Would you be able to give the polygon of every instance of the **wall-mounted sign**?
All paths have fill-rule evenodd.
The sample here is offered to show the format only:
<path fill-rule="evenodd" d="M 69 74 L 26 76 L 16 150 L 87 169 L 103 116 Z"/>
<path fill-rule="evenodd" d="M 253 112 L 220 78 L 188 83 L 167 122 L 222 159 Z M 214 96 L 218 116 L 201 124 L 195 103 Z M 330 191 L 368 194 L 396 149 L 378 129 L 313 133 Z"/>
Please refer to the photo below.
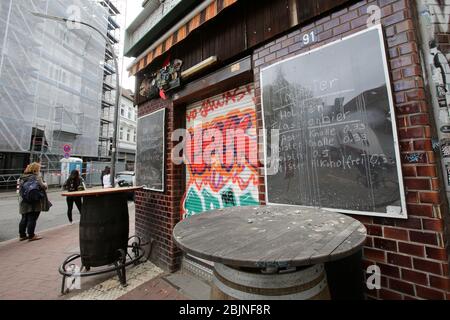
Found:
<path fill-rule="evenodd" d="M 164 192 L 164 176 L 165 146 L 165 109 L 162 109 L 146 116 L 138 118 L 137 129 L 137 146 L 135 171 L 136 173 L 136 184 L 139 186 L 143 186 L 147 189 L 154 191 Z"/>
<path fill-rule="evenodd" d="M 182 61 L 177 59 L 175 60 L 156 72 L 152 74 L 143 76 L 145 77 L 140 86 L 140 95 L 149 98 L 153 98 L 158 96 L 162 98 L 162 99 L 166 99 L 166 92 L 175 89 L 181 85 L 180 71 L 181 72 Z"/>
<path fill-rule="evenodd" d="M 345 213 L 400 218 L 407 218 L 405 197 L 393 102 L 382 29 L 377 26 L 298 56 L 279 62 L 261 71 L 263 115 L 266 132 L 266 195 L 268 203 L 320 207 Z M 272 147 L 272 133 L 279 133 L 279 144 Z"/>

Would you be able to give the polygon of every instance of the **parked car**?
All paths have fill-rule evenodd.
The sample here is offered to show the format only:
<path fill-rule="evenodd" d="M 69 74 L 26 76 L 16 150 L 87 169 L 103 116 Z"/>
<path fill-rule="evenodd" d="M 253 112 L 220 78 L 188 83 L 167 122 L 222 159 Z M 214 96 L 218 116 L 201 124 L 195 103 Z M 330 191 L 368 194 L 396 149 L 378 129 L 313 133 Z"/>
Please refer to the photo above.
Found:
<path fill-rule="evenodd" d="M 135 174 L 134 172 L 128 171 L 123 171 L 125 172 L 120 172 L 116 174 L 115 181 L 115 187 L 132 187 L 136 185 Z M 134 192 L 130 192 L 132 193 L 129 193 L 129 198 L 130 200 L 134 200 Z"/>

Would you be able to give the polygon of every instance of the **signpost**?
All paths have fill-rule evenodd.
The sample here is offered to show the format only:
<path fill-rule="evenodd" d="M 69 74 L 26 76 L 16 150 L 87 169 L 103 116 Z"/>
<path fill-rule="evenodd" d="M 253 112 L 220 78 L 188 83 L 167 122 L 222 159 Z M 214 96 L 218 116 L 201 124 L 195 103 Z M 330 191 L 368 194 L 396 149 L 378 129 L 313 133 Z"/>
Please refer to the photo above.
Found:
<path fill-rule="evenodd" d="M 71 155 L 70 154 L 71 150 L 71 146 L 67 144 L 63 146 L 64 156 L 65 159 L 69 159 Z"/>

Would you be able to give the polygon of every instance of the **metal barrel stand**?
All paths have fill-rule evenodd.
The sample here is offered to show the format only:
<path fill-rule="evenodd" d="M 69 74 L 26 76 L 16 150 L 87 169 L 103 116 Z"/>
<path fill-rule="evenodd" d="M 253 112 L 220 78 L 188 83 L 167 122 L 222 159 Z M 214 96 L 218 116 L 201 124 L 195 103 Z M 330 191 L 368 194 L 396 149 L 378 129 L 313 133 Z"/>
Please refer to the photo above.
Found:
<path fill-rule="evenodd" d="M 67 294 L 69 290 L 66 287 L 66 281 L 68 277 L 76 279 L 78 277 L 82 278 L 85 277 L 95 276 L 112 272 L 116 272 L 122 286 L 127 287 L 126 274 L 126 267 L 133 265 L 138 266 L 141 262 L 141 260 L 145 254 L 140 237 L 134 236 L 129 238 L 128 243 L 133 239 L 134 241 L 128 245 L 128 249 L 126 253 L 123 249 L 117 249 L 120 255 L 118 259 L 110 265 L 91 271 L 90 272 L 90 267 L 81 266 L 79 272 L 76 272 L 76 266 L 73 262 L 81 258 L 81 254 L 75 254 L 68 257 L 59 268 L 59 273 L 63 276 L 62 280 L 61 293 L 62 295 Z"/>

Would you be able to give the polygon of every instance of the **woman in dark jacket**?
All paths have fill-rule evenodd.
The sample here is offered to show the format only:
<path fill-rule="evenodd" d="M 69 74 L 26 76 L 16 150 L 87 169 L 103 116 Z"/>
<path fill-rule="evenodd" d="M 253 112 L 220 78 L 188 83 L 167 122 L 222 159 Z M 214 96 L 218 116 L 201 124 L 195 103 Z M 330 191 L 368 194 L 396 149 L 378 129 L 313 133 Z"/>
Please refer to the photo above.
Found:
<path fill-rule="evenodd" d="M 83 182 L 82 178 L 81 178 L 78 170 L 73 170 L 64 185 L 64 189 L 70 192 L 76 192 L 82 190 L 84 190 Z M 80 213 L 81 213 L 82 203 L 82 201 L 80 197 L 67 197 L 66 199 L 68 207 L 68 210 L 67 215 L 70 223 L 72 223 L 73 222 L 72 217 L 72 212 L 74 203 L 75 203 Z"/>
<path fill-rule="evenodd" d="M 35 234 L 35 230 L 37 221 L 42 210 L 43 211 L 48 211 L 48 200 L 46 196 L 40 200 L 31 202 L 27 202 L 20 196 L 19 211 L 22 216 L 19 226 L 20 241 L 28 240 L 31 241 L 36 241 L 43 238 Z M 27 182 L 35 178 L 40 187 L 41 191 L 45 193 L 47 189 L 47 184 L 45 183 L 40 175 L 40 164 L 36 163 L 29 164 L 24 172 L 24 174 L 20 177 L 19 186 L 20 189 Z"/>

